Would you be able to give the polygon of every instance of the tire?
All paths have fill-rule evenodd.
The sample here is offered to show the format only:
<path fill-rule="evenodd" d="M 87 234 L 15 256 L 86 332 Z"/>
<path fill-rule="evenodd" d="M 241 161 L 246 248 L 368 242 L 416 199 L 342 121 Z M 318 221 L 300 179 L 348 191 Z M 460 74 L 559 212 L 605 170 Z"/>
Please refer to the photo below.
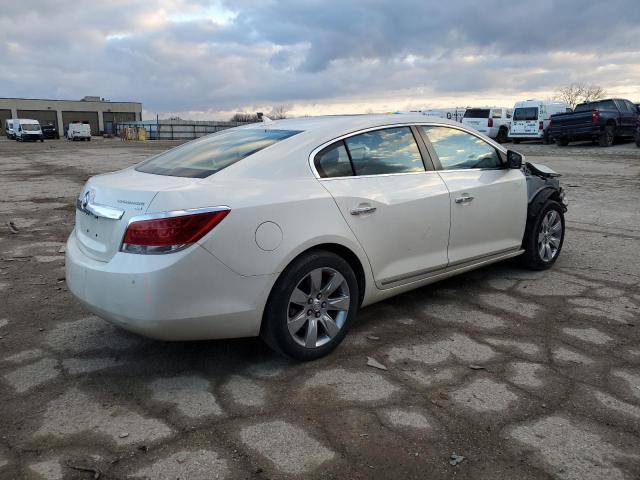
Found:
<path fill-rule="evenodd" d="M 552 143 L 552 139 L 551 138 L 546 131 L 543 135 L 542 140 L 543 145 L 548 145 Z"/>
<path fill-rule="evenodd" d="M 609 147 L 613 145 L 615 138 L 615 127 L 611 125 L 606 125 L 604 130 L 600 136 L 599 141 L 599 145 L 602 147 Z"/>
<path fill-rule="evenodd" d="M 315 360 L 326 355 L 339 345 L 343 339 L 357 313 L 359 305 L 359 291 L 357 279 L 351 266 L 341 257 L 331 252 L 318 250 L 303 255 L 294 260 L 282 273 L 273 287 L 264 312 L 260 336 L 275 351 L 301 361 Z M 334 288 L 328 294 L 316 293 L 328 288 Z M 331 302 L 340 309 L 326 308 Z"/>
<path fill-rule="evenodd" d="M 543 207 L 538 215 L 529 219 L 525 233 L 523 245 L 525 252 L 521 257 L 521 263 L 528 268 L 535 270 L 542 270 L 550 268 L 555 262 L 560 254 L 564 242 L 565 224 L 563 209 L 559 203 L 552 200 L 548 200 Z"/>
<path fill-rule="evenodd" d="M 563 137 L 561 138 L 557 138 L 556 140 L 556 144 L 559 146 L 567 146 L 569 142 L 567 138 Z"/>
<path fill-rule="evenodd" d="M 508 138 L 508 130 L 504 128 L 500 128 L 498 133 L 496 137 L 496 141 L 499 143 L 503 143 L 507 142 Z"/>
<path fill-rule="evenodd" d="M 512 140 L 514 144 L 520 144 L 521 142 L 521 140 L 519 139 L 514 139 Z"/>
<path fill-rule="evenodd" d="M 635 138 L 635 143 L 637 147 L 640 147 L 640 133 L 636 133 Z"/>

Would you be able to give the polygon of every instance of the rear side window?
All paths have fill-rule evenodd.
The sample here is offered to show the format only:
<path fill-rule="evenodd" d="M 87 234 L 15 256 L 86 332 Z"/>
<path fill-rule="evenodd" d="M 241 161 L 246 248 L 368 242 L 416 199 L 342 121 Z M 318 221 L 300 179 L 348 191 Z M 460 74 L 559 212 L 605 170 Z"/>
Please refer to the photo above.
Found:
<path fill-rule="evenodd" d="M 368 132 L 345 139 L 356 175 L 370 175 L 415 172 L 420 172 L 425 170 L 421 155 L 411 129 L 407 127 L 398 127 Z"/>
<path fill-rule="evenodd" d="M 515 121 L 538 120 L 538 107 L 524 107 L 522 108 L 516 108 L 514 112 L 513 120 Z"/>
<path fill-rule="evenodd" d="M 353 172 L 349 156 L 343 141 L 341 141 L 324 149 L 316 155 L 315 160 L 316 169 L 322 178 L 335 177 L 352 176 Z"/>
<path fill-rule="evenodd" d="M 490 110 L 488 109 L 467 109 L 464 114 L 463 118 L 489 118 L 490 114 Z"/>
<path fill-rule="evenodd" d="M 580 104 L 576 106 L 575 111 L 576 112 L 588 111 L 596 109 L 606 110 L 608 109 L 612 110 L 616 110 L 616 106 L 613 100 L 606 100 L 602 101 Z"/>
<path fill-rule="evenodd" d="M 502 111 L 500 110 L 493 110 L 492 113 L 492 118 L 497 119 L 498 119 L 502 118 Z"/>
<path fill-rule="evenodd" d="M 440 127 L 422 126 L 420 128 L 430 141 L 434 148 L 442 166 L 442 170 L 485 168 L 502 168 L 502 162 L 495 148 L 480 138 L 460 130 L 447 127 Z"/>
<path fill-rule="evenodd" d="M 169 176 L 200 178 L 205 178 L 259 151 L 301 132 L 290 130 L 269 130 L 252 128 L 254 129 L 231 129 L 216 133 L 187 143 L 153 157 L 137 166 L 136 170 L 141 172 Z"/>

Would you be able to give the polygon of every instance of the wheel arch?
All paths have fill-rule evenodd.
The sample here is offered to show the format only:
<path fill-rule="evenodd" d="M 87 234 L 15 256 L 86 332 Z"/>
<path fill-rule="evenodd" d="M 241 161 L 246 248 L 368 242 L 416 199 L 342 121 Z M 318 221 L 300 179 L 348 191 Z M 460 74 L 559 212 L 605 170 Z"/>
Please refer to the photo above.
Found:
<path fill-rule="evenodd" d="M 353 250 L 346 246 L 338 243 L 330 242 L 319 243 L 308 248 L 299 253 L 287 263 L 287 267 L 300 257 L 314 251 L 320 251 L 318 250 L 328 251 L 337 255 L 345 260 L 353 270 L 358 283 L 359 297 L 359 304 L 361 304 L 364 298 L 367 281 L 363 264 L 361 260 Z"/>
<path fill-rule="evenodd" d="M 525 230 L 523 236 L 523 248 L 526 240 L 537 217 L 544 207 L 548 200 L 553 200 L 561 204 L 560 190 L 551 186 L 545 186 L 536 191 L 529 200 L 527 210 L 527 218 Z"/>

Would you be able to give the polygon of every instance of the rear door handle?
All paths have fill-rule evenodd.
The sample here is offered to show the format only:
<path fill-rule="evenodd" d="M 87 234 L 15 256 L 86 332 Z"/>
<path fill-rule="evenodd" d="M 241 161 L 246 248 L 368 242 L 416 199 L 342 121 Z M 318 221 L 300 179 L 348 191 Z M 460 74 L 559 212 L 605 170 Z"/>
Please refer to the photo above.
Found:
<path fill-rule="evenodd" d="M 361 206 L 363 207 L 352 208 L 350 211 L 351 215 L 360 215 L 369 213 L 373 213 L 376 211 L 376 207 L 368 206 Z"/>
<path fill-rule="evenodd" d="M 459 204 L 470 203 L 474 198 L 475 197 L 471 196 L 465 194 L 463 195 L 455 198 L 455 202 Z"/>

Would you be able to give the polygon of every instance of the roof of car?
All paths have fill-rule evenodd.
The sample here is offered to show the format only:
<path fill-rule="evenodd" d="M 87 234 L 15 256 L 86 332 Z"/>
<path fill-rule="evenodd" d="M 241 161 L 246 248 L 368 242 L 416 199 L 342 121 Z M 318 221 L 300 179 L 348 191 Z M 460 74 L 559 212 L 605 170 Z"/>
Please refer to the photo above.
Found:
<path fill-rule="evenodd" d="M 353 131 L 380 126 L 399 124 L 416 123 L 440 123 L 450 125 L 459 125 L 459 123 L 444 119 L 430 117 L 420 114 L 411 114 L 347 115 L 339 115 L 308 117 L 292 118 L 248 125 L 242 128 L 254 128 L 299 130 L 307 132 L 315 132 L 319 133 L 329 130 L 335 131 L 337 133 L 343 131 Z"/>

